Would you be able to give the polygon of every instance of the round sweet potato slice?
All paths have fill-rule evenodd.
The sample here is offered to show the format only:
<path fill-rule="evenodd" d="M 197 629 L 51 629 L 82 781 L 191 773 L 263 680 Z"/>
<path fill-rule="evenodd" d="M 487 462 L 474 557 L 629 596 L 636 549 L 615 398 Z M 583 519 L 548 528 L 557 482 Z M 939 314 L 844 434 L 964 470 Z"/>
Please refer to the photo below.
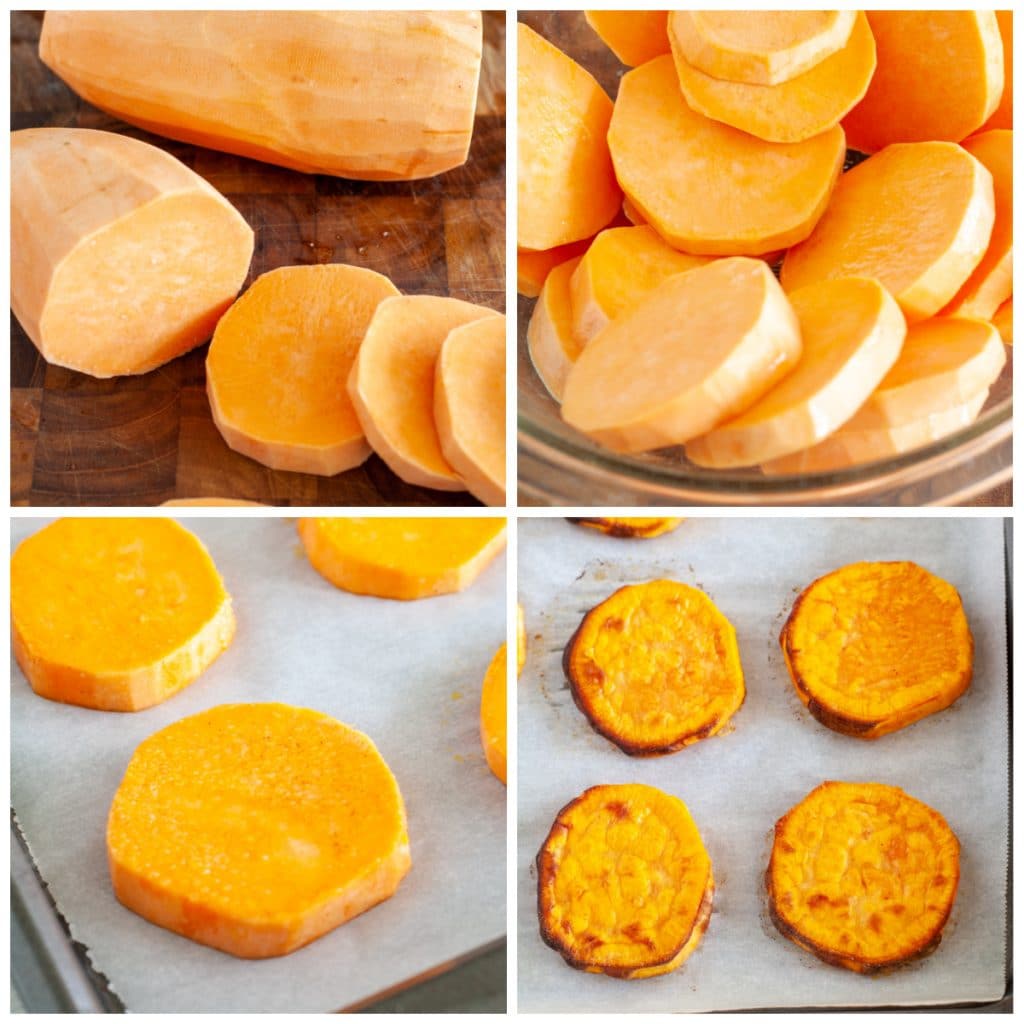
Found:
<path fill-rule="evenodd" d="M 818 721 L 837 732 L 863 739 L 876 739 L 950 706 L 968 689 L 973 673 L 973 637 L 959 596 L 954 587 L 911 561 L 851 563 L 815 581 L 798 597 L 779 639 L 796 693 Z"/>
<path fill-rule="evenodd" d="M 605 517 L 603 518 L 572 518 L 571 521 L 617 538 L 638 538 L 647 539 L 656 537 L 676 529 L 683 519 L 681 518 L 633 517 Z"/>
<path fill-rule="evenodd" d="M 171 520 L 159 518 L 65 518 L 45 527 L 21 543 L 12 557 L 10 582 L 14 656 L 35 692 L 49 699 L 104 711 L 137 711 L 162 702 L 191 683 L 230 645 L 236 628 L 231 599 L 208 552 L 197 537 Z"/>
<path fill-rule="evenodd" d="M 675 752 L 718 732 L 741 705 L 746 695 L 735 630 L 704 592 L 672 580 L 657 580 L 621 588 L 587 614 L 564 650 L 563 665 L 574 699 L 595 730 L 632 756 L 652 756 Z"/>
<path fill-rule="evenodd" d="M 864 974 L 891 970 L 932 952 L 937 947 L 957 894 L 959 879 L 959 840 L 941 814 L 892 785 L 827 781 L 816 788 L 777 822 L 766 880 L 771 920 L 783 935 L 828 963 Z"/>
<path fill-rule="evenodd" d="M 502 644 L 489 665 L 484 678 L 481 697 L 480 724 L 481 740 L 487 762 L 492 772 L 502 783 L 506 783 L 507 747 L 507 644 Z"/>
<path fill-rule="evenodd" d="M 574 968 L 630 980 L 661 975 L 677 969 L 698 946 L 710 919 L 714 889 L 712 866 L 697 827 L 681 799 L 644 784 L 594 786 L 561 809 L 538 855 L 538 907 L 541 937 Z"/>
<path fill-rule="evenodd" d="M 113 888 L 120 902 L 149 921 L 195 941 L 244 958 L 264 958 L 288 954 L 393 895 L 411 864 L 404 803 L 392 772 L 368 737 L 321 712 L 275 703 L 221 705 L 179 721 L 152 735 L 137 748 L 114 798 L 107 823 L 107 850 Z"/>

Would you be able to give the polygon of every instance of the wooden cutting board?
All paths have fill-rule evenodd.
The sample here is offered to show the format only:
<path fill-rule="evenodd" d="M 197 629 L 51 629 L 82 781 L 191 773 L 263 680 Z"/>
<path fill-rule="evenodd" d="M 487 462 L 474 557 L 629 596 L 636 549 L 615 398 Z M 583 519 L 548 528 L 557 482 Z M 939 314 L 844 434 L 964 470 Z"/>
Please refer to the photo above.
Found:
<path fill-rule="evenodd" d="M 256 232 L 256 247 L 247 283 L 264 272 L 282 265 L 340 262 L 357 264 L 388 275 L 402 292 L 444 294 L 505 310 L 505 15 L 498 12 L 484 12 L 484 58 L 473 143 L 466 165 L 434 179 L 402 183 L 370 183 L 304 174 L 162 138 L 131 127 L 83 102 L 37 59 L 41 13 L 12 13 L 11 80 L 12 129 L 53 126 L 96 128 L 134 136 L 168 151 L 209 181 L 237 207 Z M 11 505 L 153 505 L 172 498 L 232 497 L 279 505 L 442 505 L 477 504 L 469 495 L 411 487 L 397 478 L 376 455 L 357 469 L 329 478 L 272 470 L 230 450 L 213 424 L 205 391 L 205 345 L 147 375 L 103 381 L 45 363 L 12 315 L 11 323 Z"/>

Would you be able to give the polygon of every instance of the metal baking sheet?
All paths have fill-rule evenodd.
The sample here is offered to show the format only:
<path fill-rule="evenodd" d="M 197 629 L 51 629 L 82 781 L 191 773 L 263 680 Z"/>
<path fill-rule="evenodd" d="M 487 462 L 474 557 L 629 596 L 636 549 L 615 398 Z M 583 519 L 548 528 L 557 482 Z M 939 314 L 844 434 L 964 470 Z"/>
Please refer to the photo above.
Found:
<path fill-rule="evenodd" d="M 100 713 L 38 698 L 11 661 L 12 806 L 38 868 L 71 931 L 129 1011 L 330 1011 L 357 1006 L 456 963 L 500 940 L 506 929 L 506 791 L 488 769 L 479 742 L 479 690 L 486 667 L 505 634 L 505 576 L 503 555 L 464 593 L 411 602 L 388 601 L 342 593 L 318 575 L 306 561 L 292 523 L 282 519 L 189 518 L 182 523 L 206 543 L 232 594 L 238 627 L 234 643 L 198 681 L 160 706 L 132 714 Z M 118 904 L 109 885 L 104 844 L 106 813 L 133 750 L 142 739 L 175 720 L 223 702 L 279 700 L 324 711 L 370 734 L 398 779 L 408 810 L 413 866 L 393 898 L 286 958 L 242 961 L 153 926 Z M 12 547 L 48 520 L 18 518 L 11 525 Z"/>
<path fill-rule="evenodd" d="M 688 519 L 673 533 L 648 541 L 622 541 L 559 520 L 533 518 L 519 521 L 518 586 L 527 621 L 530 650 L 518 690 L 518 1003 L 520 1011 L 676 1011 L 816 1007 L 916 1006 L 997 1000 L 1005 990 L 1008 841 L 1009 719 L 1002 520 L 989 518 L 770 518 Z M 763 882 L 774 822 L 826 778 L 895 784 L 942 812 L 962 841 L 961 880 L 956 906 L 935 954 L 889 975 L 869 977 L 829 966 L 779 936 L 767 918 Z M 678 971 L 656 978 L 630 982 L 575 971 L 539 939 L 534 859 L 559 809 L 590 785 L 632 781 L 651 784 L 682 797 L 695 817 L 714 864 L 717 888 L 711 925 L 698 950 Z M 956 585 L 963 599 L 975 640 L 975 675 L 970 689 L 952 708 L 871 743 L 835 734 L 815 721 L 796 697 L 779 650 L 778 635 L 797 593 L 816 578 L 850 561 L 912 559 Z M 737 628 L 748 698 L 724 733 L 672 755 L 651 759 L 631 759 L 593 731 L 573 702 L 561 669 L 562 650 L 585 612 L 620 586 L 663 576 L 703 588 Z"/>

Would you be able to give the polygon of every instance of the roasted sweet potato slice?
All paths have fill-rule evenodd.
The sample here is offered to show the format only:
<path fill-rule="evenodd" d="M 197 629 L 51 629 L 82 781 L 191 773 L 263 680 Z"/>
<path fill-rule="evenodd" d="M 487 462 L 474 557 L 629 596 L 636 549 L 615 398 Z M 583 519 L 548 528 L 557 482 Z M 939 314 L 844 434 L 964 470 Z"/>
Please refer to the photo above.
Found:
<path fill-rule="evenodd" d="M 575 518 L 571 521 L 614 537 L 623 538 L 641 538 L 646 539 L 656 537 L 673 530 L 682 522 L 683 518 L 633 517 L 606 517 L 602 518 Z"/>
<path fill-rule="evenodd" d="M 524 611 L 521 604 L 517 604 L 517 627 L 516 631 L 517 647 L 517 674 L 521 674 L 526 661 L 527 651 L 527 640 Z"/>
<path fill-rule="evenodd" d="M 932 952 L 937 947 L 957 894 L 959 879 L 959 840 L 941 814 L 892 785 L 828 781 L 820 785 L 778 821 L 766 878 L 770 915 L 781 934 L 828 963 L 864 974 L 891 970 Z"/>
<path fill-rule="evenodd" d="M 746 695 L 735 630 L 704 592 L 672 580 L 658 580 L 621 588 L 587 614 L 565 648 L 563 665 L 574 699 L 595 730 L 632 756 L 649 756 L 672 753 L 718 732 L 739 708 Z"/>
<path fill-rule="evenodd" d="M 171 520 L 160 518 L 67 518 L 45 527 L 18 545 L 11 562 L 11 603 L 14 655 L 36 693 L 48 699 L 106 711 L 136 711 L 160 703 L 191 683 L 230 645 L 236 627 L 230 597 L 208 552 L 197 537 Z"/>
<path fill-rule="evenodd" d="M 481 740 L 487 762 L 492 772 L 502 783 L 506 783 L 507 745 L 507 644 L 502 644 L 491 661 L 484 677 L 481 696 L 480 724 Z"/>
<path fill-rule="evenodd" d="M 530 319 L 527 331 L 527 345 L 532 364 L 545 387 L 556 401 L 561 401 L 567 375 L 581 348 L 573 332 L 573 317 L 571 291 L 571 279 L 582 257 L 577 257 L 556 267 L 548 274 Z"/>
<path fill-rule="evenodd" d="M 393 895 L 411 863 L 404 805 L 394 776 L 368 736 L 320 712 L 274 703 L 221 705 L 181 720 L 148 737 L 136 750 L 111 805 L 107 829 L 109 867 L 115 895 L 124 905 L 158 926 L 242 958 L 264 958 L 288 954 Z"/>
<path fill-rule="evenodd" d="M 574 968 L 624 979 L 638 979 L 667 973 L 680 967 L 698 945 L 710 920 L 714 887 L 711 863 L 697 827 L 681 799 L 644 784 L 594 786 L 561 809 L 538 855 L 538 907 L 541 937 Z"/>
<path fill-rule="evenodd" d="M 815 581 L 800 594 L 781 633 L 780 642 L 793 684 L 802 702 L 819 721 L 832 730 L 863 739 L 876 739 L 950 706 L 967 690 L 972 677 L 973 639 L 959 595 L 953 586 L 912 562 L 863 562 L 847 565 Z"/>

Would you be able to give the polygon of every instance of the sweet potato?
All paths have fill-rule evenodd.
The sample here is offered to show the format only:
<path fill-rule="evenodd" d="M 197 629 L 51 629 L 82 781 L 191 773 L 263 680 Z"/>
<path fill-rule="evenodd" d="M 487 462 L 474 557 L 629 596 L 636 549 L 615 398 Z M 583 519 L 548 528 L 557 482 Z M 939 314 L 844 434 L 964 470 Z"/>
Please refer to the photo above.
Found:
<path fill-rule="evenodd" d="M 445 339 L 435 366 L 434 417 L 443 454 L 472 494 L 485 504 L 503 506 L 505 502 L 506 451 L 505 438 L 506 320 L 497 314 L 454 329 Z"/>
<path fill-rule="evenodd" d="M 399 293 L 388 278 L 367 269 L 340 264 L 282 267 L 260 276 L 219 322 L 206 360 L 207 390 L 214 422 L 230 448 L 272 468 L 331 476 L 358 465 L 370 455 L 370 448 L 346 390 L 346 380 L 378 303 Z"/>
<path fill-rule="evenodd" d="M 298 522 L 298 531 L 311 565 L 335 586 L 353 593 L 402 600 L 411 600 L 461 591 L 469 586 L 505 546 L 505 519 L 498 518 L 305 518 Z"/>
<path fill-rule="evenodd" d="M 617 538 L 640 539 L 650 539 L 675 530 L 684 519 L 681 518 L 635 517 L 605 517 L 601 518 L 574 518 L 570 521 Z"/>
<path fill-rule="evenodd" d="M 624 197 L 622 210 L 623 214 L 629 222 L 635 226 L 641 226 L 647 223 L 643 216 L 630 200 L 628 197 Z"/>
<path fill-rule="evenodd" d="M 62 128 L 37 128 L 11 134 L 11 309 L 46 361 L 98 377 L 146 373 L 207 340 L 246 277 L 253 250 L 254 234 L 240 214 L 209 184 L 169 154 L 135 139 L 107 132 Z"/>
<path fill-rule="evenodd" d="M 693 67 L 719 80 L 762 86 L 777 86 L 808 72 L 846 45 L 854 28 L 855 11 L 674 11 L 670 16 L 668 30 L 673 48 Z"/>
<path fill-rule="evenodd" d="M 516 624 L 517 654 L 517 674 L 521 674 L 525 664 L 527 653 L 527 640 L 524 611 L 522 605 L 517 603 L 517 620 Z"/>
<path fill-rule="evenodd" d="M 997 129 L 1013 129 L 1013 11 L 1008 9 L 995 11 L 1003 48 L 1004 86 L 998 107 L 982 127 L 982 131 Z"/>
<path fill-rule="evenodd" d="M 759 259 L 731 258 L 716 261 L 666 280 L 605 330 L 585 348 L 569 373 L 561 412 L 566 422 L 616 451 L 636 452 L 688 442 L 750 406 L 793 368 L 800 356 L 801 344 L 796 316 L 767 265 Z"/>
<path fill-rule="evenodd" d="M 895 142 L 959 141 L 978 130 L 997 109 L 1004 86 L 1003 47 L 995 12 L 966 10 L 875 10 L 866 12 L 877 47 L 877 68 L 866 95 L 844 120 L 849 147 L 872 154 Z"/>
<path fill-rule="evenodd" d="M 539 295 L 548 276 L 555 268 L 584 253 L 591 240 L 589 238 L 550 249 L 537 251 L 522 249 L 517 249 L 517 292 L 525 297 L 533 298 Z"/>
<path fill-rule="evenodd" d="M 434 380 L 436 363 L 445 338 L 455 328 L 495 314 L 491 309 L 447 297 L 421 295 L 388 297 L 377 306 L 348 377 L 347 392 L 365 436 L 376 453 L 403 480 L 413 485 L 451 491 L 464 490 L 463 481 L 444 458 L 434 421 Z"/>
<path fill-rule="evenodd" d="M 866 17 L 858 11 L 852 34 L 843 47 L 806 71 L 779 84 L 763 85 L 721 80 L 702 71 L 688 62 L 678 45 L 673 50 L 678 77 L 684 98 L 690 107 L 706 116 L 768 141 L 780 143 L 801 142 L 836 126 L 865 94 L 875 68 L 875 46 Z M 688 18 L 696 12 L 674 12 L 673 18 Z M 787 12 L 792 14 L 847 13 L 853 12 Z M 751 15 L 760 20 L 778 12 Z"/>
<path fill-rule="evenodd" d="M 493 773 L 502 783 L 506 783 L 507 713 L 507 644 L 502 644 L 489 665 L 484 678 L 481 696 L 480 721 L 481 741 L 488 765 Z"/>
<path fill-rule="evenodd" d="M 44 527 L 19 545 L 11 561 L 11 606 L 14 656 L 36 694 L 52 700 L 105 711 L 137 711 L 162 702 L 190 684 L 230 645 L 236 625 L 230 598 L 207 550 L 195 536 L 169 519 L 68 518 Z"/>
<path fill-rule="evenodd" d="M 607 136 L 617 177 L 628 198 L 644 218 L 674 248 L 700 255 L 760 255 L 793 245 L 807 237 L 822 214 L 839 175 L 845 154 L 844 135 L 838 126 L 804 142 L 788 145 L 769 143 L 712 120 L 691 109 L 682 97 L 672 56 L 665 55 L 624 75 Z"/>
<path fill-rule="evenodd" d="M 621 588 L 586 614 L 564 651 L 563 667 L 575 701 L 594 729 L 631 756 L 649 756 L 673 753 L 719 732 L 744 702 L 745 688 L 735 630 L 704 592 L 671 580 L 658 580 Z"/>
<path fill-rule="evenodd" d="M 888 971 L 931 953 L 939 943 L 957 893 L 960 874 L 958 838 L 941 815 L 896 787 L 874 783 L 823 782 L 777 822 L 766 879 L 770 916 L 780 933 L 827 963 L 861 973 Z"/>
<path fill-rule="evenodd" d="M 853 416 L 893 366 L 901 351 L 907 330 L 903 315 L 894 300 L 876 280 L 864 278 L 844 278 L 808 286 L 791 293 L 790 299 L 799 322 L 803 351 L 797 367 L 750 409 L 686 445 L 687 456 L 697 464 L 720 469 L 754 465 L 807 448 L 828 436 Z"/>
<path fill-rule="evenodd" d="M 574 337 L 581 348 L 604 328 L 669 276 L 689 270 L 708 262 L 708 258 L 690 255 L 673 250 L 649 225 L 606 229 L 596 236 L 572 276 L 570 286 Z"/>
<path fill-rule="evenodd" d="M 171 724 L 138 745 L 114 798 L 107 822 L 108 863 L 115 895 L 122 904 L 153 923 L 203 944 L 246 959 L 286 955 L 392 896 L 411 865 L 405 809 L 396 779 L 368 736 L 322 713 L 276 703 L 223 704 Z"/>
<path fill-rule="evenodd" d="M 992 177 L 982 164 L 958 145 L 944 141 L 892 145 L 841 176 L 827 210 L 807 240 L 787 251 L 780 275 L 787 292 L 824 279 L 854 276 L 875 277 L 893 295 L 911 324 L 933 315 L 954 297 L 983 257 L 990 238 L 995 217 Z"/>
<path fill-rule="evenodd" d="M 572 321 L 571 278 L 581 259 L 577 257 L 557 267 L 549 273 L 531 316 L 527 331 L 528 351 L 534 367 L 543 384 L 556 401 L 561 401 L 566 378 L 573 363 L 578 356 L 581 347 L 574 334 Z"/>
<path fill-rule="evenodd" d="M 482 52 L 482 23 L 479 11 L 124 11 L 62 11 L 48 11 L 40 42 L 40 58 L 86 100 L 124 120 L 160 135 L 308 172 L 371 180 L 406 180 L 434 175 L 463 164 L 467 158 L 473 127 Z"/>
<path fill-rule="evenodd" d="M 638 66 L 656 57 L 669 52 L 667 25 L 669 15 L 667 11 L 608 11 L 588 10 L 583 12 L 589 25 L 622 63 L 631 67 Z"/>
<path fill-rule="evenodd" d="M 999 332 L 1002 339 L 1006 344 L 1013 345 L 1013 302 L 1012 297 L 1001 305 L 992 318 L 992 322 Z"/>
<path fill-rule="evenodd" d="M 644 784 L 593 786 L 560 810 L 537 857 L 538 911 L 542 939 L 576 969 L 623 979 L 639 979 L 668 973 L 680 967 L 700 943 L 710 920 L 714 890 L 712 865 L 697 828 L 685 804 L 676 797 Z"/>
<path fill-rule="evenodd" d="M 988 246 L 983 257 L 955 297 L 943 310 L 943 314 L 991 319 L 1000 305 L 1012 295 L 1013 229 L 1013 131 L 998 129 L 973 136 L 963 143 L 963 148 L 983 164 L 993 177 L 995 220 Z"/>
<path fill-rule="evenodd" d="M 568 56 L 522 23 L 518 24 L 518 247 L 540 251 L 592 236 L 611 221 L 621 206 L 622 196 L 611 162 L 606 138 L 613 103 L 591 75 Z"/>

